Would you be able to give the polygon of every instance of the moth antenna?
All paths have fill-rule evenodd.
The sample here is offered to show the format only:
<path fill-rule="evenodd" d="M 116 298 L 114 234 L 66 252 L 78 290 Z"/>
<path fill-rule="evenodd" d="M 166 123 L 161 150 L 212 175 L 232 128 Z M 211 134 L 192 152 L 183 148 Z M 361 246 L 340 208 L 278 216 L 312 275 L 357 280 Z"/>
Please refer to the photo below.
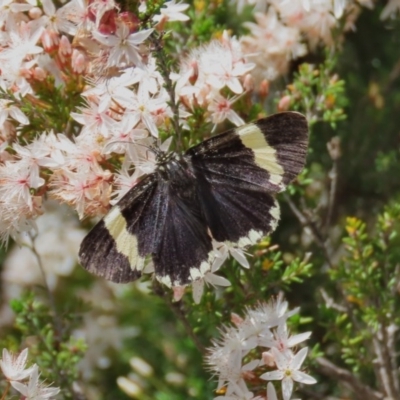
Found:
<path fill-rule="evenodd" d="M 152 145 L 146 145 L 141 143 L 130 141 L 116 140 L 108 143 L 107 144 L 103 149 L 102 153 L 106 153 L 110 146 L 114 145 L 115 144 L 125 144 L 144 147 L 148 150 L 149 150 L 157 156 L 158 156 L 157 148 Z"/>

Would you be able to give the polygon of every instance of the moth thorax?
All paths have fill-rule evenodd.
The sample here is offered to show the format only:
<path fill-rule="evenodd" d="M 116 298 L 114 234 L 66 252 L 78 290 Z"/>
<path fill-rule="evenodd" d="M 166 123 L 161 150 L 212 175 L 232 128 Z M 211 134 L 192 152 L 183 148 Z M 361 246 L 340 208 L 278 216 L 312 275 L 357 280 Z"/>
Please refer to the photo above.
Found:
<path fill-rule="evenodd" d="M 157 164 L 158 164 L 157 171 L 161 179 L 168 181 L 173 184 L 174 183 L 179 183 L 179 185 L 185 185 L 185 181 L 191 180 L 191 176 L 190 174 L 189 167 L 185 159 L 180 155 L 176 153 L 170 153 L 164 158 L 159 160 Z"/>

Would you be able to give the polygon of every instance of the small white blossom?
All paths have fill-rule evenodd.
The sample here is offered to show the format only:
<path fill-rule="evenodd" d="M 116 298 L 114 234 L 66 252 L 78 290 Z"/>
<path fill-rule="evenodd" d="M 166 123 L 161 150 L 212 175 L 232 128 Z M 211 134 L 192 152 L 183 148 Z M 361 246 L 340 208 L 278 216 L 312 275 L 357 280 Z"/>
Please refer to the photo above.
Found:
<path fill-rule="evenodd" d="M 271 351 L 275 359 L 278 370 L 265 373 L 260 376 L 261 379 L 270 380 L 282 380 L 282 391 L 284 400 L 289 400 L 292 394 L 294 382 L 297 382 L 305 384 L 315 384 L 317 381 L 309 375 L 299 370 L 306 357 L 309 348 L 303 348 L 293 357 L 287 357 L 276 348 L 272 348 Z"/>
<path fill-rule="evenodd" d="M 267 380 L 281 379 L 284 396 L 284 400 L 288 400 L 292 392 L 294 381 L 309 384 L 316 383 L 315 379 L 299 370 L 307 354 L 307 348 L 294 355 L 287 347 L 295 343 L 298 343 L 308 337 L 310 333 L 295 335 L 291 338 L 287 337 L 286 317 L 294 312 L 286 312 L 287 303 L 282 300 L 282 294 L 277 300 L 259 305 L 256 310 L 247 309 L 246 315 L 242 318 L 234 314 L 235 326 L 222 329 L 222 339 L 215 341 L 207 357 L 207 362 L 211 369 L 218 377 L 217 391 L 224 387 L 225 395 L 216 398 L 220 400 L 247 399 L 255 400 L 264 398 L 260 396 L 255 397 L 246 385 L 259 375 L 258 368 L 268 366 L 277 366 L 278 370 L 264 374 L 260 377 Z M 285 327 L 279 328 L 279 332 L 281 341 L 275 340 L 269 328 L 280 323 Z M 276 394 L 273 385 L 268 385 L 267 392 L 268 400 L 277 400 Z M 270 347 L 270 362 L 266 363 L 266 352 L 259 349 L 276 344 L 280 347 Z M 258 352 L 263 354 L 262 360 L 253 356 Z M 250 361 L 246 365 L 242 363 L 245 357 L 250 357 Z"/>
<path fill-rule="evenodd" d="M 45 400 L 53 398 L 60 392 L 60 388 L 53 388 L 44 386 L 43 383 L 39 382 L 39 374 L 37 365 L 34 365 L 33 370 L 27 385 L 20 382 L 12 381 L 11 383 L 14 388 L 24 396 L 26 400 Z"/>
<path fill-rule="evenodd" d="M 268 337 L 264 339 L 260 339 L 260 345 L 271 348 L 273 347 L 277 348 L 280 352 L 284 353 L 288 351 L 289 349 L 306 340 L 311 336 L 311 332 L 302 333 L 289 337 L 289 333 L 285 322 L 282 321 L 278 326 L 274 333 L 274 338 L 272 339 Z"/>
<path fill-rule="evenodd" d="M 21 353 L 16 356 L 11 353 L 6 349 L 3 349 L 2 355 L 2 359 L 0 361 L 0 366 L 3 373 L 7 380 L 12 381 L 16 381 L 23 380 L 29 377 L 32 373 L 35 367 L 35 365 L 29 368 L 26 368 L 26 365 L 28 353 L 28 349 L 26 347 Z"/>
<path fill-rule="evenodd" d="M 131 64 L 138 65 L 142 63 L 139 49 L 139 45 L 143 43 L 150 35 L 153 31 L 153 29 L 144 30 L 134 33 L 130 33 L 127 25 L 123 23 L 117 25 L 117 29 L 114 35 L 104 35 L 97 31 L 93 31 L 94 38 L 104 45 L 110 48 L 110 53 L 108 59 L 108 66 L 117 66 L 124 62 L 131 66 Z"/>
<path fill-rule="evenodd" d="M 29 120 L 26 116 L 20 109 L 19 107 L 15 106 L 11 100 L 0 99 L 0 126 L 3 126 L 7 118 L 11 117 L 12 118 L 19 122 L 20 124 L 25 125 L 29 124 Z"/>
<path fill-rule="evenodd" d="M 235 244 L 227 242 L 221 243 L 213 241 L 213 243 L 215 258 L 212 268 L 215 271 L 219 269 L 220 267 L 230 255 L 241 265 L 245 268 L 249 268 L 250 266 L 246 257 L 244 253 L 244 250 L 238 247 Z"/>
<path fill-rule="evenodd" d="M 153 136 L 158 137 L 157 118 L 157 114 L 165 109 L 169 108 L 167 104 L 167 98 L 163 96 L 150 97 L 149 92 L 145 91 L 139 91 L 136 97 L 130 106 L 130 110 L 128 112 L 131 116 L 134 125 L 140 122 L 148 129 Z"/>
<path fill-rule="evenodd" d="M 218 286 L 225 287 L 230 286 L 230 281 L 225 278 L 214 273 L 219 269 L 220 265 L 216 264 L 213 264 L 210 271 L 207 272 L 202 279 L 200 279 L 192 283 L 193 298 L 196 304 L 199 304 L 204 291 L 205 284 L 209 284 L 215 287 Z"/>
<path fill-rule="evenodd" d="M 70 22 L 69 22 L 62 8 L 56 8 L 52 0 L 41 0 L 41 1 L 45 15 L 43 16 L 44 25 L 47 29 L 56 32 L 56 33 L 61 32 L 69 33 L 74 31 L 74 25 Z"/>
<path fill-rule="evenodd" d="M 155 15 L 152 20 L 158 23 L 162 21 L 170 21 L 168 22 L 177 21 L 186 21 L 191 19 L 186 15 L 182 13 L 189 8 L 189 4 L 178 2 L 177 4 L 176 0 L 171 0 L 166 2 L 165 2 L 163 6 L 160 10 L 161 15 Z"/>

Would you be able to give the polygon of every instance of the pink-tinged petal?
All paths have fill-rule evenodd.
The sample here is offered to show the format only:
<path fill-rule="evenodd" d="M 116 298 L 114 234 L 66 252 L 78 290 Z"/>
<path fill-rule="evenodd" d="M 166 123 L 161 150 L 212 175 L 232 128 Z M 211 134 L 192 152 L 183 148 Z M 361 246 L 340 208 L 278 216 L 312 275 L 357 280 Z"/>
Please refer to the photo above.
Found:
<path fill-rule="evenodd" d="M 292 377 L 294 381 L 305 384 L 313 384 L 317 383 L 316 379 L 309 375 L 301 371 L 293 371 L 292 373 Z"/>
<path fill-rule="evenodd" d="M 173 293 L 173 298 L 174 302 L 177 302 L 181 300 L 185 292 L 185 287 L 183 286 L 174 286 L 176 287 L 172 287 Z"/>
<path fill-rule="evenodd" d="M 306 357 L 308 352 L 308 348 L 306 347 L 305 347 L 298 352 L 293 359 L 291 365 L 293 370 L 299 370 Z"/>
<path fill-rule="evenodd" d="M 306 340 L 310 337 L 312 332 L 305 332 L 307 333 L 303 333 L 291 336 L 288 340 L 288 347 L 292 347 Z"/>
<path fill-rule="evenodd" d="M 260 376 L 261 379 L 268 380 L 279 380 L 283 379 L 284 375 L 285 374 L 281 371 L 277 371 L 272 371 L 265 373 Z"/>
<path fill-rule="evenodd" d="M 286 400 L 290 400 L 293 390 L 293 380 L 290 378 L 284 378 L 282 381 L 282 389 L 283 399 Z"/>

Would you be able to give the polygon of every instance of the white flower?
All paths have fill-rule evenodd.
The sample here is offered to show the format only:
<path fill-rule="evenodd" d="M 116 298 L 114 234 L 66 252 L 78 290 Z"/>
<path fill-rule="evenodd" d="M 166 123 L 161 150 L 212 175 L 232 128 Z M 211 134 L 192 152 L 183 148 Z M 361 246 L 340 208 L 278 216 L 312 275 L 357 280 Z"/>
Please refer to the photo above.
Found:
<path fill-rule="evenodd" d="M 111 131 L 114 126 L 116 122 L 110 115 L 109 110 L 100 110 L 100 106 L 93 102 L 89 102 L 86 108 L 82 107 L 78 108 L 82 113 L 76 113 L 72 112 L 71 117 L 84 126 L 84 132 L 88 132 L 96 134 L 100 134 L 106 138 L 110 136 Z"/>
<path fill-rule="evenodd" d="M 15 18 L 13 14 L 16 14 L 21 12 L 25 12 L 32 8 L 32 5 L 24 3 L 18 3 L 13 0 L 2 0 L 0 3 L 0 28 L 2 27 L 4 22 L 9 23 L 9 22 L 14 20 Z"/>
<path fill-rule="evenodd" d="M 117 203 L 124 195 L 138 183 L 141 175 L 141 171 L 137 168 L 135 170 L 132 174 L 130 170 L 131 168 L 130 161 L 128 163 L 125 159 L 120 171 L 114 175 L 114 184 L 117 188 L 113 192 L 113 199 L 110 203 L 113 205 Z"/>
<path fill-rule="evenodd" d="M 289 337 L 287 326 L 285 322 L 281 322 L 278 326 L 274 333 L 274 337 L 273 339 L 269 337 L 264 338 L 260 338 L 260 346 L 263 346 L 271 348 L 273 347 L 277 348 L 280 352 L 284 353 L 288 351 L 288 349 L 293 347 L 298 344 L 306 340 L 311 336 L 311 332 L 302 333 Z"/>
<path fill-rule="evenodd" d="M 186 15 L 182 13 L 189 8 L 189 4 L 183 3 L 176 3 L 176 0 L 171 0 L 164 3 L 163 8 L 160 9 L 160 15 L 155 15 L 152 20 L 156 22 L 165 21 L 186 21 L 191 19 Z"/>
<path fill-rule="evenodd" d="M 18 25 L 14 22 L 9 28 L 9 37 L 10 39 L 9 48 L 1 52 L 0 53 L 0 59 L 7 60 L 11 60 L 15 65 L 19 64 L 29 55 L 34 55 L 42 52 L 43 48 L 36 45 L 40 38 L 43 32 L 43 27 L 32 24 L 22 22 Z"/>
<path fill-rule="evenodd" d="M 156 94 L 159 89 L 162 85 L 164 81 L 161 75 L 157 70 L 156 61 L 154 57 L 150 57 L 145 65 L 140 65 L 134 68 L 131 73 L 132 83 L 138 83 L 139 87 L 138 91 L 146 91 L 153 95 Z"/>
<path fill-rule="evenodd" d="M 249 268 L 250 266 L 244 254 L 244 251 L 236 246 L 235 244 L 227 242 L 222 243 L 214 241 L 213 242 L 214 251 L 215 255 L 215 259 L 212 268 L 215 271 L 219 269 L 220 267 L 230 255 L 241 265 L 245 268 Z"/>
<path fill-rule="evenodd" d="M 13 105 L 12 101 L 10 100 L 0 99 L 0 126 L 4 126 L 3 125 L 7 118 L 11 117 L 17 121 L 21 124 L 25 125 L 29 124 L 29 120 L 23 112 L 17 106 Z"/>
<path fill-rule="evenodd" d="M 308 348 L 303 348 L 293 357 L 287 357 L 276 348 L 272 348 L 271 351 L 275 359 L 278 370 L 265 373 L 260 376 L 261 379 L 270 380 L 282 380 L 282 391 L 284 400 L 289 400 L 292 394 L 294 382 L 299 382 L 305 384 L 315 384 L 317 381 L 309 375 L 299 370 L 307 355 Z"/>
<path fill-rule="evenodd" d="M 200 279 L 192 283 L 192 290 L 193 298 L 196 304 L 199 304 L 204 291 L 205 284 L 209 284 L 213 286 L 218 286 L 225 287 L 230 286 L 230 282 L 226 278 L 216 275 L 215 272 L 219 269 L 220 265 L 214 263 L 210 271 L 207 272 L 202 279 Z"/>
<path fill-rule="evenodd" d="M 89 89 L 83 92 L 82 95 L 90 99 L 96 96 L 99 102 L 98 110 L 101 112 L 108 110 L 111 106 L 113 101 L 123 107 L 127 107 L 133 100 L 135 95 L 129 87 L 136 82 L 134 78 L 133 68 L 128 68 L 124 73 L 119 76 L 114 76 L 108 79 L 100 80 L 92 83 L 93 86 Z"/>
<path fill-rule="evenodd" d="M 124 114 L 121 121 L 115 123 L 115 126 L 112 130 L 110 139 L 105 143 L 103 150 L 103 154 L 108 154 L 113 152 L 122 154 L 129 151 L 129 147 L 134 146 L 137 141 L 148 137 L 149 133 L 146 129 L 133 128 L 133 124 L 137 124 L 131 114 Z"/>
<path fill-rule="evenodd" d="M 389 0 L 382 12 L 380 18 L 382 20 L 386 19 L 391 16 L 400 11 L 400 0 Z"/>
<path fill-rule="evenodd" d="M 291 351 L 283 352 L 274 347 L 270 348 L 272 353 L 268 358 L 273 362 L 266 363 L 264 353 L 262 359 L 254 359 L 254 355 L 260 352 L 259 346 L 264 347 L 260 339 L 269 339 L 271 343 L 276 343 L 269 328 L 293 312 L 286 312 L 287 302 L 282 301 L 282 294 L 276 300 L 261 304 L 256 310 L 248 309 L 244 318 L 234 315 L 235 326 L 222 330 L 222 339 L 214 342 L 213 347 L 209 349 L 209 353 L 206 360 L 210 368 L 218 377 L 217 391 L 225 386 L 225 395 L 215 398 L 219 400 L 261 400 L 266 397 L 260 396 L 254 397 L 247 387 L 246 382 L 253 382 L 259 373 L 258 368 L 264 366 L 277 366 L 278 370 L 262 374 L 262 378 L 268 380 L 282 380 L 282 388 L 284 400 L 289 400 L 293 389 L 293 381 L 309 384 L 315 383 L 315 379 L 299 370 L 307 354 L 307 349 L 301 350 L 295 357 Z M 267 388 L 267 400 L 278 400 L 273 385 L 269 384 Z M 298 343 L 310 334 L 293 336 L 293 343 Z M 287 331 L 286 327 L 280 329 L 281 336 L 289 342 L 291 338 L 287 339 Z M 243 366 L 243 360 L 249 356 L 251 361 Z"/>
<path fill-rule="evenodd" d="M 26 385 L 19 382 L 13 381 L 11 383 L 14 388 L 24 396 L 26 400 L 46 400 L 52 398 L 60 392 L 60 388 L 55 388 L 45 387 L 39 380 L 39 374 L 37 365 L 34 365 L 32 373 L 29 380 L 29 383 Z"/>
<path fill-rule="evenodd" d="M 12 381 L 23 380 L 31 375 L 36 365 L 26 369 L 26 363 L 28 354 L 28 350 L 26 347 L 17 357 L 11 353 L 6 349 L 3 349 L 2 355 L 2 359 L 0 361 L 0 365 L 1 369 L 7 380 Z"/>
<path fill-rule="evenodd" d="M 162 96 L 154 97 L 150 97 L 149 92 L 147 91 L 139 91 L 136 97 L 130 106 L 130 110 L 126 112 L 132 117 L 132 123 L 134 127 L 140 120 L 150 132 L 153 136 L 158 137 L 158 129 L 156 123 L 157 117 L 157 113 L 162 110 L 169 108 L 166 102 L 166 98 Z"/>
<path fill-rule="evenodd" d="M 45 15 L 43 18 L 45 22 L 45 27 L 57 33 L 61 31 L 68 33 L 73 32 L 75 27 L 72 23 L 67 20 L 64 10 L 61 8 L 56 9 L 55 5 L 53 4 L 52 0 L 41 0 L 41 1 Z"/>
<path fill-rule="evenodd" d="M 118 66 L 124 61 L 129 64 L 134 64 L 136 65 L 141 64 L 141 57 L 139 53 L 139 45 L 147 39 L 153 31 L 153 29 L 149 29 L 130 34 L 128 26 L 122 23 L 117 26 L 117 29 L 115 35 L 104 35 L 97 31 L 93 31 L 93 37 L 104 45 L 110 47 L 110 52 L 108 62 L 108 66 Z"/>
<path fill-rule="evenodd" d="M 0 165 L 0 202 L 3 198 L 5 202 L 10 201 L 24 201 L 32 209 L 32 197 L 29 189 L 36 189 L 42 186 L 46 181 L 38 175 L 32 172 L 31 168 L 22 161 L 15 162 L 7 161 L 2 165 Z"/>
<path fill-rule="evenodd" d="M 64 16 L 74 24 L 69 25 L 69 31 L 65 31 L 74 37 L 79 30 L 86 30 L 90 31 L 95 24 L 89 19 L 92 14 L 88 11 L 88 5 L 86 0 L 72 0 L 59 9 L 60 16 Z"/>
<path fill-rule="evenodd" d="M 247 308 L 247 312 L 248 316 L 254 320 L 264 324 L 271 328 L 279 325 L 282 321 L 287 319 L 298 312 L 299 308 L 287 311 L 288 306 L 288 302 L 284 300 L 282 292 L 281 291 L 275 300 L 271 300 L 267 303 L 261 303 L 254 309 Z"/>
<path fill-rule="evenodd" d="M 218 94 L 212 97 L 213 98 L 208 107 L 208 111 L 210 112 L 211 116 L 211 121 L 216 125 L 226 120 L 227 119 L 235 125 L 240 126 L 245 123 L 243 119 L 233 110 L 232 106 L 234 102 L 239 98 L 237 96 L 231 99 L 227 99 L 222 96 Z"/>

